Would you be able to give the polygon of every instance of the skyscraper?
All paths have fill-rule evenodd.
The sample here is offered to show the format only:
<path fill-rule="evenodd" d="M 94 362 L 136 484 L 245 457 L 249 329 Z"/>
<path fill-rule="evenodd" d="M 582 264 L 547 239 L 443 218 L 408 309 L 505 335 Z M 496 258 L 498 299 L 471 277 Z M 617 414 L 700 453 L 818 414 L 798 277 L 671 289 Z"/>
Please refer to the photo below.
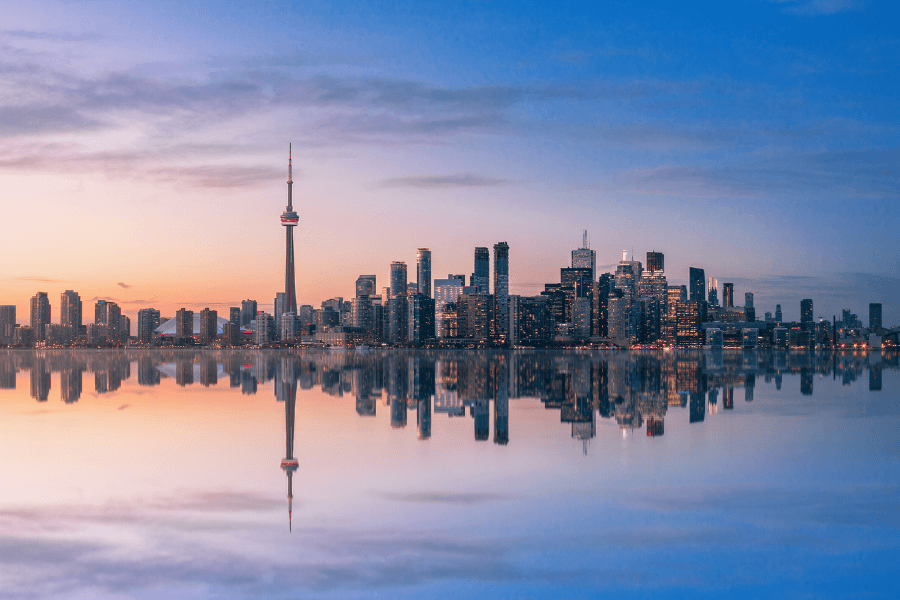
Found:
<path fill-rule="evenodd" d="M 428 297 L 432 296 L 431 258 L 431 251 L 427 248 L 418 248 L 417 253 L 417 275 L 418 293 L 422 294 Z"/>
<path fill-rule="evenodd" d="M 494 297 L 496 305 L 495 313 L 496 323 L 496 334 L 499 341 L 504 344 L 508 339 L 509 319 L 509 245 L 505 242 L 500 242 L 494 245 Z"/>
<path fill-rule="evenodd" d="M 647 254 L 647 270 L 653 272 L 660 272 L 664 271 L 664 254 L 660 252 L 650 251 Z"/>
<path fill-rule="evenodd" d="M 805 326 L 809 326 L 813 321 L 813 303 L 812 299 L 803 299 L 801 302 L 801 323 Z"/>
<path fill-rule="evenodd" d="M 405 262 L 397 261 L 391 262 L 390 273 L 390 296 L 393 298 L 407 295 L 407 266 Z"/>
<path fill-rule="evenodd" d="M 30 309 L 30 324 L 34 332 L 34 340 L 39 341 L 46 340 L 47 328 L 51 320 L 51 309 L 47 293 L 45 292 L 38 292 L 31 298 Z"/>
<path fill-rule="evenodd" d="M 717 279 L 711 275 L 708 279 L 708 300 L 709 304 L 714 306 L 718 306 L 718 286 Z"/>
<path fill-rule="evenodd" d="M 67 290 L 61 294 L 60 313 L 60 324 L 65 327 L 70 328 L 73 336 L 77 337 L 80 333 L 82 326 L 82 302 L 79 295 L 75 292 L 71 290 Z"/>
<path fill-rule="evenodd" d="M 745 292 L 745 304 L 744 308 L 745 314 L 745 320 L 751 322 L 755 321 L 755 309 L 753 304 L 754 300 L 754 294 L 751 292 Z"/>
<path fill-rule="evenodd" d="M 780 304 L 778 304 L 777 303 L 774 317 L 776 322 L 778 323 L 782 323 L 783 321 L 782 309 Z"/>
<path fill-rule="evenodd" d="M 275 333 L 275 338 L 280 338 L 280 333 L 282 320 L 282 316 L 285 312 L 286 294 L 283 292 L 277 292 L 275 296 L 273 307 L 273 319 L 276 324 Z"/>
<path fill-rule="evenodd" d="M 571 252 L 571 268 L 585 268 L 590 269 L 590 275 L 591 281 L 596 280 L 596 251 L 590 249 L 588 239 L 587 230 L 584 230 L 583 235 L 582 247 Z"/>
<path fill-rule="evenodd" d="M 470 285 L 477 288 L 477 293 L 485 294 L 489 293 L 489 249 L 485 247 L 476 247 L 474 255 L 474 271 L 471 278 Z"/>
<path fill-rule="evenodd" d="M 200 331 L 199 336 L 201 343 L 208 344 L 216 339 L 217 331 L 217 311 L 212 310 L 207 307 L 202 310 L 200 314 Z"/>
<path fill-rule="evenodd" d="M 257 309 L 257 301 L 248 299 L 241 302 L 240 324 L 242 327 L 249 328 L 252 321 L 256 319 Z"/>
<path fill-rule="evenodd" d="M 723 303 L 724 307 L 729 308 L 734 306 L 734 283 L 723 283 Z"/>
<path fill-rule="evenodd" d="M 176 312 L 176 330 L 175 337 L 182 340 L 192 339 L 194 331 L 193 326 L 193 311 L 182 308 Z"/>
<path fill-rule="evenodd" d="M 704 270 L 700 268 L 690 267 L 689 270 L 689 301 L 693 301 L 702 302 L 706 300 L 706 295 L 705 291 L 706 283 Z"/>
<path fill-rule="evenodd" d="M 882 303 L 869 303 L 869 329 L 878 329 L 882 328 Z"/>
<path fill-rule="evenodd" d="M 285 210 L 282 214 L 280 220 L 286 231 L 286 258 L 284 311 L 296 314 L 297 310 L 294 261 L 293 234 L 293 229 L 298 223 L 299 218 L 292 206 L 292 162 L 291 147 L 289 144 L 289 177 L 287 182 L 288 188 L 288 203 Z"/>

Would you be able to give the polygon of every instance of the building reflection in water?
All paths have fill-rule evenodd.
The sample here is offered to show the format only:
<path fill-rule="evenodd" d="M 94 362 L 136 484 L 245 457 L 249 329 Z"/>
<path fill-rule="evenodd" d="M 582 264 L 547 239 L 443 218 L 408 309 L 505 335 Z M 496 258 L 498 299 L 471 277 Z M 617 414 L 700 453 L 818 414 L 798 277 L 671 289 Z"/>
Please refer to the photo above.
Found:
<path fill-rule="evenodd" d="M 290 489 L 293 471 L 293 419 L 297 390 L 320 389 L 324 394 L 355 397 L 355 410 L 360 417 L 376 417 L 379 402 L 387 407 L 392 428 L 406 428 L 410 410 L 415 411 L 416 436 L 423 441 L 431 438 L 434 418 L 471 418 L 474 439 L 506 446 L 511 440 L 509 402 L 518 398 L 538 398 L 546 409 L 559 413 L 560 422 L 570 424 L 572 438 L 584 441 L 584 451 L 597 432 L 597 420 L 612 420 L 624 432 L 645 427 L 647 437 L 664 436 L 667 410 L 671 407 L 686 407 L 689 423 L 702 423 L 720 410 L 734 411 L 735 388 L 742 388 L 746 402 L 753 402 L 757 382 L 780 389 L 785 379 L 805 396 L 813 395 L 815 377 L 829 376 L 847 386 L 867 378 L 870 391 L 881 391 L 884 370 L 898 369 L 897 354 L 734 351 L 614 352 L 492 351 L 376 351 L 358 352 L 216 351 L 164 350 L 59 351 L 0 351 L 0 389 L 16 389 L 18 373 L 28 377 L 31 397 L 42 403 L 50 398 L 52 373 L 59 373 L 60 398 L 67 404 L 77 403 L 83 392 L 84 374 L 93 375 L 95 393 L 115 393 L 130 376 L 134 364 L 139 386 L 157 386 L 168 379 L 181 386 L 195 385 L 239 387 L 242 394 L 257 394 L 260 385 L 272 382 L 276 399 L 285 402 L 288 439 L 284 464 Z"/>

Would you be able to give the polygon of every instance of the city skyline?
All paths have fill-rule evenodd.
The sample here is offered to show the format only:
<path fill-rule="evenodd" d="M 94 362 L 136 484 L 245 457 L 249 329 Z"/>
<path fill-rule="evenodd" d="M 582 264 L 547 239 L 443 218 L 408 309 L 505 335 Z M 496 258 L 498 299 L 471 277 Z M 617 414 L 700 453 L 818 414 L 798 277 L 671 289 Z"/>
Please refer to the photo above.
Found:
<path fill-rule="evenodd" d="M 686 284 L 691 266 L 754 296 L 758 318 L 780 304 L 788 320 L 799 320 L 800 300 L 813 298 L 816 318 L 839 315 L 845 307 L 863 316 L 870 301 L 883 303 L 886 325 L 896 325 L 900 292 L 900 245 L 891 227 L 898 215 L 897 145 L 893 103 L 898 59 L 884 4 L 797 2 L 750 2 L 699 14 L 664 5 L 572 7 L 557 12 L 523 2 L 486 9 L 377 3 L 253 9 L 210 3 L 166 9 L 115 5 L 41 2 L 27 9 L 10 6 L 1 36 L 6 73 L 0 105 L 0 178 L 7 197 L 0 303 L 17 305 L 20 324 L 36 291 L 47 292 L 58 323 L 58 295 L 67 289 L 81 292 L 85 301 L 114 300 L 135 323 L 138 309 L 153 306 L 169 317 L 179 308 L 223 308 L 253 297 L 266 309 L 281 289 L 283 249 L 276 245 L 272 213 L 283 197 L 283 146 L 298 145 L 297 299 L 301 305 L 353 294 L 352 282 L 363 272 L 385 281 L 391 260 L 413 264 L 417 247 L 432 249 L 432 274 L 470 273 L 471 249 L 505 240 L 510 246 L 509 294 L 531 296 L 553 280 L 588 229 L 599 273 L 613 271 L 621 249 L 664 252 L 669 284 Z"/>

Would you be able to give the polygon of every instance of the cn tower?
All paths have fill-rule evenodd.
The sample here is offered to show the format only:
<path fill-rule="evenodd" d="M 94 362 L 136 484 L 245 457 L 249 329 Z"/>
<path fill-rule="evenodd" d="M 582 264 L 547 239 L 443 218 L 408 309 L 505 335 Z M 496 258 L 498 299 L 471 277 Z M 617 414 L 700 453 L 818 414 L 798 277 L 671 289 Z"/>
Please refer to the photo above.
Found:
<path fill-rule="evenodd" d="M 284 311 L 296 314 L 297 310 L 295 279 L 293 238 L 293 229 L 298 223 L 299 218 L 292 206 L 292 163 L 291 146 L 289 143 L 289 176 L 287 182 L 288 190 L 288 202 L 285 210 L 281 216 L 281 224 L 285 227 L 286 235 L 286 260 L 285 283 L 285 302 Z"/>

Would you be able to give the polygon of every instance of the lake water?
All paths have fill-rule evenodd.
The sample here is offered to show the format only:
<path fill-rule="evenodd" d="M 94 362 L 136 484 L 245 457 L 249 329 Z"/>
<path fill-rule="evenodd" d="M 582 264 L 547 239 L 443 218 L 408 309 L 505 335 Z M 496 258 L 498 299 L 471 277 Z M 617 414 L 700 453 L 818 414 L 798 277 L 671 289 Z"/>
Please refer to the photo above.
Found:
<path fill-rule="evenodd" d="M 895 597 L 900 546 L 900 373 L 897 355 L 719 351 L 637 352 L 217 351 L 69 351 L 0 351 L 0 598 L 433 598 L 762 597 Z"/>

